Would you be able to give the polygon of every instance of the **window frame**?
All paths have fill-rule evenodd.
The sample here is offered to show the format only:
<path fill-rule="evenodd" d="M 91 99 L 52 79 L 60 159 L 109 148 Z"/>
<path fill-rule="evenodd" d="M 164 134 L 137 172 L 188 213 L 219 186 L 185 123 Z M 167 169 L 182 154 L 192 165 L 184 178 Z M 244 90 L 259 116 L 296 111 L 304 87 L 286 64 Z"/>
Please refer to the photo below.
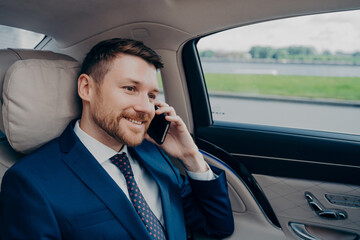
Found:
<path fill-rule="evenodd" d="M 359 166 L 358 160 L 353 154 L 360 145 L 360 136 L 351 134 L 330 132 L 315 130 L 302 129 L 283 127 L 231 122 L 214 121 L 212 118 L 211 108 L 208 94 L 206 88 L 206 84 L 201 67 L 200 59 L 197 51 L 196 44 L 199 38 L 190 41 L 185 44 L 183 50 L 183 63 L 190 101 L 194 126 L 194 134 L 195 140 L 200 146 L 204 146 L 203 141 L 214 144 L 217 140 L 214 138 L 209 142 L 208 137 L 216 134 L 219 136 L 230 134 L 229 137 L 236 136 L 237 141 L 244 143 L 243 147 L 250 156 L 255 150 L 256 146 L 269 146 L 263 156 L 271 156 L 276 158 L 308 160 L 309 161 L 315 161 L 320 164 L 329 164 L 349 166 Z M 345 179 L 340 176 L 333 176 L 329 179 L 335 182 L 354 183 L 352 179 Z M 285 144 L 289 144 L 288 155 L 284 157 L 284 153 L 282 149 L 277 147 L 270 147 L 280 143 Z M 334 156 L 322 154 L 328 151 L 328 146 L 343 146 L 341 151 L 336 147 Z M 230 154 L 236 152 L 235 145 L 238 143 L 234 143 L 225 150 Z M 298 142 L 301 142 L 302 152 L 291 153 L 291 151 L 296 152 Z M 321 175 L 317 176 L 313 175 L 309 175 L 309 179 L 319 178 L 321 181 L 325 176 Z M 339 159 L 340 151 L 343 152 L 345 160 Z M 288 177 L 285 172 L 277 174 Z M 267 174 L 275 169 L 271 168 L 265 173 Z M 276 143 L 271 142 L 276 138 Z M 227 163 L 231 165 L 231 160 Z"/>
<path fill-rule="evenodd" d="M 301 126 L 297 126 L 297 124 L 290 121 L 287 123 L 281 124 L 261 123 L 253 123 L 249 121 L 243 122 L 235 120 L 230 122 L 229 119 L 223 121 L 221 118 L 217 118 L 211 111 L 211 103 L 212 98 L 210 97 L 211 93 L 207 91 L 205 75 L 203 71 L 202 64 L 200 56 L 200 52 L 197 47 L 198 43 L 200 40 L 209 36 L 234 29 L 245 27 L 256 24 L 281 20 L 291 19 L 294 17 L 304 17 L 316 15 L 330 14 L 334 12 L 326 12 L 328 13 L 308 14 L 297 16 L 292 16 L 281 18 L 268 19 L 261 22 L 251 22 L 244 25 L 226 29 L 199 37 L 196 38 L 188 42 L 183 49 L 183 63 L 185 70 L 191 73 L 192 75 L 188 74 L 193 80 L 196 76 L 196 81 L 203 81 L 202 85 L 205 85 L 205 94 L 197 83 L 197 92 L 193 97 L 197 103 L 195 107 L 192 104 L 192 108 L 196 107 L 196 111 L 193 110 L 194 124 L 199 123 L 199 126 L 221 125 L 225 122 L 234 124 L 238 127 L 243 127 L 256 129 L 260 128 L 264 130 L 272 131 L 275 129 L 277 131 L 294 133 L 295 134 L 314 135 L 321 137 L 327 137 L 337 139 L 341 139 L 360 141 L 360 134 L 356 131 L 342 131 L 342 129 L 327 130 L 327 128 L 316 127 L 312 127 L 310 120 L 308 125 L 310 126 L 301 128 Z M 206 102 L 210 104 L 206 107 L 200 98 L 204 97 L 205 95 L 207 99 Z M 194 112 L 201 112 L 201 117 L 195 117 Z M 190 61 L 192 62 L 193 66 L 187 68 L 186 64 Z M 335 124 L 343 124 L 343 121 L 339 120 Z M 336 13 L 345 13 L 348 11 L 336 11 Z M 191 49 L 194 49 L 195 53 L 191 53 Z M 349 100 L 349 105 L 353 104 L 351 100 Z M 196 70 L 197 66 L 201 70 Z M 201 73 L 201 77 L 197 76 Z M 308 99 L 303 102 L 309 101 Z M 335 100 L 334 98 L 329 100 Z"/>
<path fill-rule="evenodd" d="M 358 185 L 357 177 L 360 167 L 359 154 L 360 136 L 350 134 L 284 127 L 217 121 L 213 119 L 209 97 L 198 51 L 196 45 L 201 38 L 207 36 L 203 36 L 187 41 L 182 50 L 182 60 L 193 119 L 194 132 L 194 138 L 197 145 L 201 150 L 220 159 L 232 170 L 247 187 L 269 220 L 277 227 L 281 227 L 273 210 L 266 197 L 254 178 L 253 174 L 313 180 Z"/>
<path fill-rule="evenodd" d="M 206 83 L 197 47 L 197 44 L 200 39 L 207 36 L 207 35 L 188 41 L 184 46 L 182 56 L 183 63 L 189 94 L 194 124 L 194 130 L 200 127 L 221 126 L 231 126 L 239 129 L 258 130 L 269 132 L 278 132 L 302 136 L 309 136 L 322 138 L 335 139 L 360 142 L 360 135 L 335 132 L 329 132 L 318 130 L 305 129 L 285 127 L 279 126 L 263 125 L 244 123 L 219 121 L 213 119 L 208 91 L 207 90 Z"/>

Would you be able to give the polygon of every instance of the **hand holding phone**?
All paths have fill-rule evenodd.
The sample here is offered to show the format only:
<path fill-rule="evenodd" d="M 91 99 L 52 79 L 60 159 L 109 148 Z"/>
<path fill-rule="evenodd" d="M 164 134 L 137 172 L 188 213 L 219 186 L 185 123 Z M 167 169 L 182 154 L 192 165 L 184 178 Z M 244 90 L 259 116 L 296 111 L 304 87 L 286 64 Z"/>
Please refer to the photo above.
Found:
<path fill-rule="evenodd" d="M 159 115 L 155 114 L 155 115 L 151 123 L 147 132 L 151 138 L 152 138 L 156 141 L 155 142 L 161 145 L 165 140 L 166 136 L 170 126 L 170 122 L 165 119 L 166 115 L 163 113 Z M 157 108 L 159 107 L 155 106 L 155 110 L 159 109 Z"/>

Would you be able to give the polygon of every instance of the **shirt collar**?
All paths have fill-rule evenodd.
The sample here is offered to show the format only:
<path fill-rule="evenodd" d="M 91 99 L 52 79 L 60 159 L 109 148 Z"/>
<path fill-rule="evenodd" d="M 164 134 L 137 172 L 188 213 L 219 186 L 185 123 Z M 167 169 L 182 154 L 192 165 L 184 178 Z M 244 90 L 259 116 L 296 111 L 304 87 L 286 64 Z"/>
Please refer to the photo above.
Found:
<path fill-rule="evenodd" d="M 129 155 L 127 146 L 125 144 L 122 149 L 118 152 L 105 145 L 89 135 L 80 128 L 79 123 L 80 119 L 75 123 L 74 130 L 75 134 L 77 135 L 80 140 L 87 149 L 94 157 L 97 161 L 101 164 L 108 160 L 113 156 L 116 154 L 124 152 L 128 155 Z"/>

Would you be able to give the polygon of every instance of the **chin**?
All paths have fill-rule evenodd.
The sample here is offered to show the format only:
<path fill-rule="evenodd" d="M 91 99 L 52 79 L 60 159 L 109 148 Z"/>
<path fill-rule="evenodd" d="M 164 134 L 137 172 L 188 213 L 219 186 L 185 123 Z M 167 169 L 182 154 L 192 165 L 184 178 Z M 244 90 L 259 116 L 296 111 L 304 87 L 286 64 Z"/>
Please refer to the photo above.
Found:
<path fill-rule="evenodd" d="M 130 147 L 135 147 L 141 144 L 143 140 L 143 139 L 140 141 L 138 141 L 134 142 L 136 141 L 130 142 L 125 142 L 124 144 Z"/>
<path fill-rule="evenodd" d="M 130 147 L 134 147 L 139 145 L 143 142 L 145 134 L 140 135 L 142 136 L 136 136 L 126 137 L 126 136 L 122 138 L 123 141 L 122 142 L 126 145 Z"/>

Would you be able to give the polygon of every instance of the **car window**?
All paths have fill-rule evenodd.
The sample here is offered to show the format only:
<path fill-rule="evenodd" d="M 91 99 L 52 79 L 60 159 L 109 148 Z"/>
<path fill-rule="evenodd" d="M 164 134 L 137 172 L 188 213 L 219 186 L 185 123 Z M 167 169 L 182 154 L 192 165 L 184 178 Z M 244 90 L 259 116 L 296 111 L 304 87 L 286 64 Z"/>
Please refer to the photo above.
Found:
<path fill-rule="evenodd" d="M 157 95 L 157 99 L 161 101 L 165 101 L 165 99 L 163 85 L 162 79 L 161 72 L 159 69 L 157 72 L 158 80 L 158 84 L 160 92 L 158 96 Z"/>
<path fill-rule="evenodd" d="M 340 12 L 290 18 L 265 22 L 241 27 L 211 35 L 200 39 L 197 46 L 209 95 L 213 121 L 222 121 L 325 131 L 360 135 L 360 11 Z"/>
<path fill-rule="evenodd" d="M 44 37 L 44 35 L 42 34 L 37 33 L 17 28 L 0 25 L 0 49 L 9 48 L 34 48 Z"/>

